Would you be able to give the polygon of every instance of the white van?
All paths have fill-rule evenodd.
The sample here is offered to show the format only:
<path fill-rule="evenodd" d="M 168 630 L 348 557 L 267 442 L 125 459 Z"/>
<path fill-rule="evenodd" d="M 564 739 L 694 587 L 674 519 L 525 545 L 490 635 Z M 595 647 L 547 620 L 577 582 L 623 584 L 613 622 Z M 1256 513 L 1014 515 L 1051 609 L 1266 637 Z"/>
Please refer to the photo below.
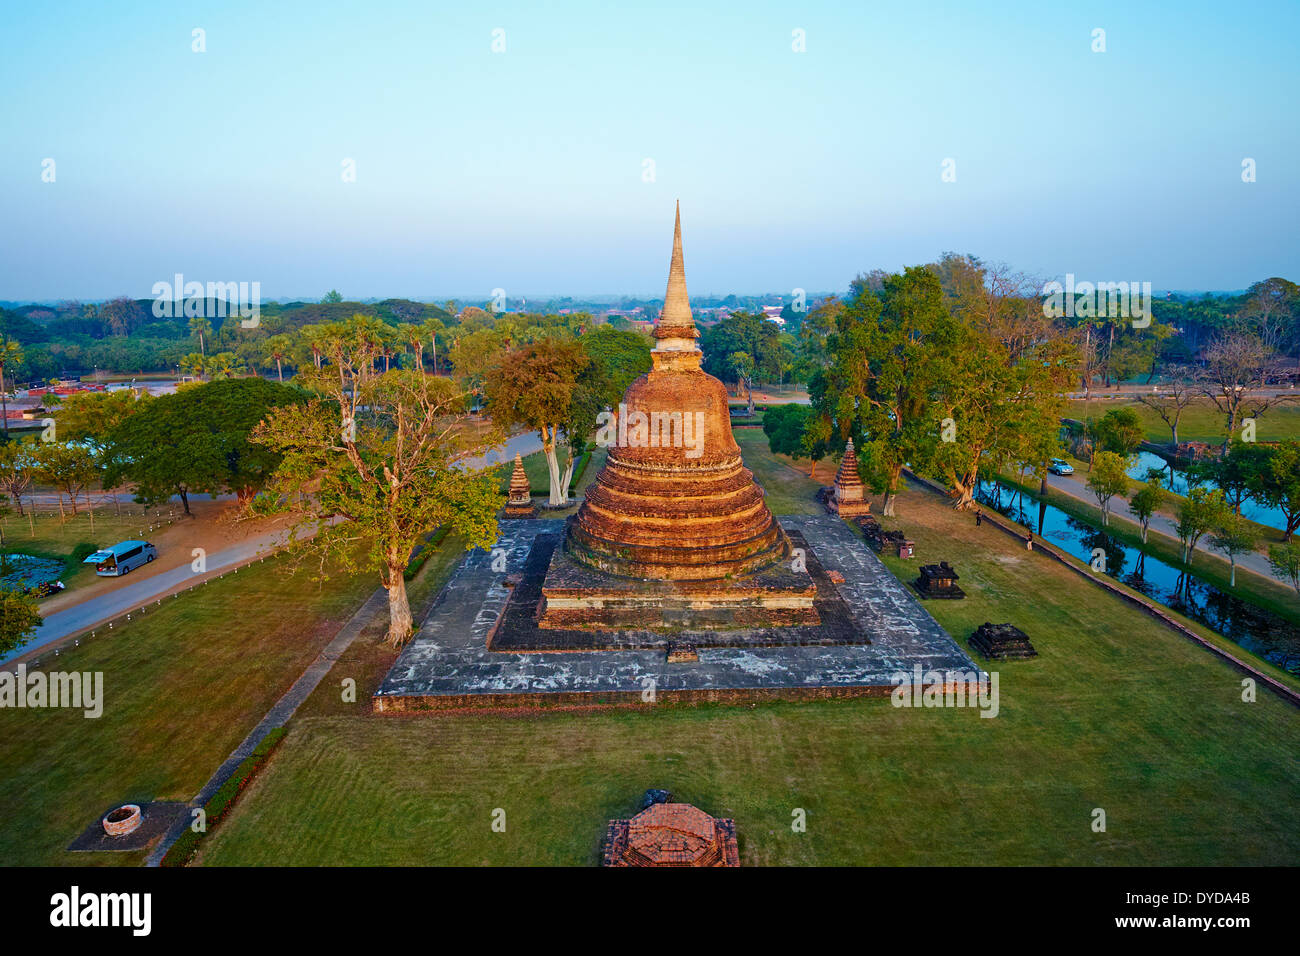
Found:
<path fill-rule="evenodd" d="M 121 576 L 136 568 L 153 561 L 157 555 L 157 551 L 153 543 L 137 540 L 127 540 L 92 554 L 83 561 L 87 564 L 95 564 L 97 576 Z"/>

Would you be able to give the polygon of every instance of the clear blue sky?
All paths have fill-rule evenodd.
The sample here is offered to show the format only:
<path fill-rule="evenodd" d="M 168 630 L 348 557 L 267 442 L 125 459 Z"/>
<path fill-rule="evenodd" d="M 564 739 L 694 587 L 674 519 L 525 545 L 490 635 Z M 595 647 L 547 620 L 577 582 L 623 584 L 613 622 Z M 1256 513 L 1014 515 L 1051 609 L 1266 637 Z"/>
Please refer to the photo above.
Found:
<path fill-rule="evenodd" d="M 1158 288 L 1235 289 L 1276 273 L 1300 280 L 1300 61 L 1295 54 L 1300 2 L 944 3 L 739 3 L 709 13 L 694 3 L 164 2 L 6 3 L 0 11 L 0 299 L 144 297 L 161 278 L 261 281 L 263 297 L 318 296 L 335 286 L 348 297 L 517 294 L 663 293 L 675 199 L 681 197 L 689 286 L 696 293 L 843 289 L 857 272 L 929 261 L 945 250 L 966 251 L 1044 276 L 1150 281 Z M 1241 182 L 1242 158 L 1256 159 L 1258 182 Z M 1091 52 L 1091 31 L 1105 28 L 1107 53 Z M 191 53 L 193 28 L 205 29 L 207 53 Z M 356 160 L 357 182 L 341 182 L 342 159 Z M 955 159 L 957 182 L 940 182 L 943 159 Z M 41 182 L 42 159 L 56 160 L 56 182 Z M 491 52 L 493 29 L 505 29 L 506 53 Z M 793 29 L 806 30 L 806 53 L 791 51 Z M 642 182 L 643 159 L 655 160 L 656 182 Z"/>

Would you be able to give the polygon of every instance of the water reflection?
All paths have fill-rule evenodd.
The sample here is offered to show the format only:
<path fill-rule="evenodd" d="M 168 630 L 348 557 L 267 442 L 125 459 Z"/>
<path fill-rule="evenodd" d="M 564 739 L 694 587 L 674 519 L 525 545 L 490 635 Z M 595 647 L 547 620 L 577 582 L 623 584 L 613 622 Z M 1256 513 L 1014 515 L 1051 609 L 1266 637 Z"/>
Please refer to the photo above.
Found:
<path fill-rule="evenodd" d="M 1165 486 L 1177 494 L 1186 496 L 1189 486 L 1185 471 L 1163 457 L 1147 451 L 1139 451 L 1134 458 L 1135 464 L 1127 471 L 1130 477 L 1139 481 L 1145 481 L 1149 470 L 1160 470 L 1164 472 L 1162 480 Z M 1251 520 L 1280 530 L 1285 527 L 1285 518 L 1281 511 L 1252 500 L 1247 500 L 1242 507 L 1242 515 Z M 1214 483 L 1209 481 L 1205 486 L 1212 489 L 1218 486 Z"/>
<path fill-rule="evenodd" d="M 1057 508 L 1013 489 L 982 481 L 976 498 L 985 506 L 1030 529 L 1086 563 L 1092 563 L 1098 552 L 1105 557 L 1104 572 L 1156 601 L 1212 629 L 1251 652 L 1292 673 L 1300 674 L 1300 628 L 1279 616 L 1259 608 L 1118 540 L 1109 534 L 1070 516 Z"/>

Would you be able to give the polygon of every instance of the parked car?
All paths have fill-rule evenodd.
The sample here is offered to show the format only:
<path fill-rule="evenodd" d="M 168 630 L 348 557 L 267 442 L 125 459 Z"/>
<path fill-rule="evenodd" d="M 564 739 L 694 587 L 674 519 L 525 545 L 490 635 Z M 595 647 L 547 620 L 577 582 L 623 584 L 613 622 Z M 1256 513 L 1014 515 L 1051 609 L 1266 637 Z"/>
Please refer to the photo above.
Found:
<path fill-rule="evenodd" d="M 100 576 L 119 576 L 154 560 L 158 552 L 152 543 L 138 540 L 127 540 L 114 545 L 109 548 L 96 552 L 85 559 L 83 563 L 95 565 L 96 574 Z"/>
<path fill-rule="evenodd" d="M 1063 459 L 1059 458 L 1051 458 L 1049 465 L 1049 469 L 1053 474 L 1062 475 L 1066 475 L 1073 474 L 1074 469 L 1070 463 Z"/>

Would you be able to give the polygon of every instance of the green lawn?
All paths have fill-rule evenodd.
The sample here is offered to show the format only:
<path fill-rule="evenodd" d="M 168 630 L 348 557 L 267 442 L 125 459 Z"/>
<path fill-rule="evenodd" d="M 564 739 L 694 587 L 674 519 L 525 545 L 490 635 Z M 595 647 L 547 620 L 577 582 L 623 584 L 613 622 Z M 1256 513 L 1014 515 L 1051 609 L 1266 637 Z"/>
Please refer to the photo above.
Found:
<path fill-rule="evenodd" d="M 1089 402 L 1075 400 L 1068 403 L 1067 417 L 1085 421 L 1090 417 L 1097 419 L 1113 408 L 1130 407 L 1137 411 L 1146 429 L 1146 438 L 1154 443 L 1167 444 L 1171 441 L 1171 431 L 1155 411 L 1138 402 L 1129 400 L 1095 399 Z M 1201 441 L 1213 444 L 1223 443 L 1226 416 L 1207 400 L 1198 402 L 1186 408 L 1179 424 L 1179 441 Z M 1271 409 L 1257 419 L 1256 439 L 1262 442 L 1271 442 L 1300 437 L 1300 400 Z"/>
<path fill-rule="evenodd" d="M 775 514 L 820 514 L 825 510 L 814 497 L 819 487 L 833 480 L 834 466 L 823 463 L 819 472 L 826 481 L 818 481 L 807 478 L 810 462 L 801 470 L 784 458 L 773 455 L 769 450 L 767 438 L 760 428 L 744 428 L 735 430 L 734 435 L 741 449 L 745 464 L 753 471 L 756 481 L 763 487 L 769 509 Z"/>
<path fill-rule="evenodd" d="M 1012 621 L 1027 631 L 1041 654 L 1036 660 L 999 664 L 1001 714 L 990 721 L 969 710 L 896 709 L 885 700 L 494 713 L 448 713 L 417 717 L 380 716 L 334 708 L 295 719 L 279 752 L 208 842 L 201 861 L 207 865 L 344 864 L 595 864 L 606 820 L 631 814 L 645 787 L 665 787 L 712 813 L 736 818 L 744 864 L 1300 864 L 1300 762 L 1300 712 L 1263 690 L 1254 704 L 1241 701 L 1241 676 L 1213 656 L 1056 564 L 922 492 L 904 491 L 892 521 L 916 539 L 919 559 L 955 561 L 970 598 L 928 605 L 961 644 L 982 621 Z M 815 484 L 762 451 L 755 436 L 738 435 L 775 508 L 792 509 Z M 791 811 L 807 811 L 807 833 L 791 833 Z M 899 577 L 913 577 L 917 562 L 888 561 Z M 491 831 L 493 809 L 506 810 L 507 832 Z M 1093 809 L 1106 810 L 1107 832 L 1092 832 Z M 371 690 L 383 674 L 373 669 L 359 690 Z"/>
<path fill-rule="evenodd" d="M 65 709 L 0 711 L 4 732 L 0 737 L 0 861 L 12 865 L 139 863 L 143 854 L 77 854 L 65 852 L 66 845 L 110 806 L 130 801 L 189 800 L 377 585 L 377 576 L 335 577 L 322 588 L 303 572 L 288 578 L 281 573 L 283 559 L 271 559 L 169 599 L 124 626 L 54 656 L 42 656 L 42 670 L 103 672 L 104 714 L 96 720 Z"/>
<path fill-rule="evenodd" d="M 570 497 L 575 503 L 571 509 L 546 510 L 544 517 L 564 517 L 575 511 L 585 489 L 600 471 L 607 455 L 607 448 L 592 446 L 591 457 L 582 475 L 570 486 Z M 544 454 L 540 451 L 521 457 L 535 503 L 544 503 L 549 494 L 550 484 L 549 470 Z M 513 468 L 513 460 L 500 467 L 502 477 L 501 490 L 507 492 Z M 564 459 L 562 454 L 560 460 L 563 466 Z M 575 475 L 578 466 L 575 462 Z"/>

